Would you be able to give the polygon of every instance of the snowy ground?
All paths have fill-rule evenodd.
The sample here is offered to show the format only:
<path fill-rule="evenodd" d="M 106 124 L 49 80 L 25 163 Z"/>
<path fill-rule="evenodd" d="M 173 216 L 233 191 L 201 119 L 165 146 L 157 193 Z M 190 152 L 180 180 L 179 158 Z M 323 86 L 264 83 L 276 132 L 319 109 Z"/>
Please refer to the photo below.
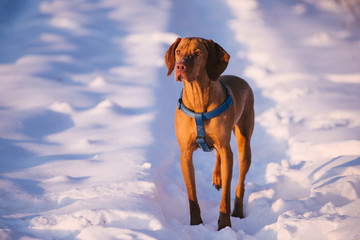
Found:
<path fill-rule="evenodd" d="M 354 0 L 275 0 L 217 0 L 211 1 L 171 0 L 113 0 L 35 1 L 3 0 L 0 6 L 0 239 L 317 239 L 360 239 L 360 49 L 359 4 Z M 247 178 L 245 219 L 232 219 L 233 227 L 216 232 L 220 195 L 211 185 L 212 172 L 215 158 L 213 153 L 196 152 L 194 157 L 198 192 L 204 225 L 189 226 L 188 200 L 179 164 L 179 151 L 173 129 L 175 105 L 182 85 L 167 77 L 163 59 L 166 49 L 178 36 L 199 36 L 212 39 L 224 47 L 232 57 L 225 73 L 243 76 L 253 86 L 256 102 L 256 125 L 252 142 L 253 162 Z M 234 165 L 233 189 L 235 189 L 238 164 Z M 236 159 L 235 142 L 231 142 Z M 340 3 L 354 3 L 348 6 Z"/>

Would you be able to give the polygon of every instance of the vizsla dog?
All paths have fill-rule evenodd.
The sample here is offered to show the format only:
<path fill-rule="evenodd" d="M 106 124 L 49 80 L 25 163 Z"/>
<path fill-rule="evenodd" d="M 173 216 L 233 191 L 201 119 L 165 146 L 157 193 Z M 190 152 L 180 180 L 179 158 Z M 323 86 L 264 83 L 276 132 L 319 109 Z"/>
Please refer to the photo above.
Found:
<path fill-rule="evenodd" d="M 244 184 L 245 177 L 249 169 L 251 161 L 251 154 L 250 141 L 254 125 L 254 98 L 250 86 L 243 80 L 235 76 L 220 76 L 227 67 L 230 56 L 221 46 L 211 40 L 199 38 L 178 38 L 166 52 L 165 59 L 169 77 L 175 67 L 175 79 L 184 83 L 183 89 L 175 117 L 175 128 L 177 139 L 181 152 L 181 167 L 188 194 L 190 209 L 190 225 L 197 225 L 202 223 L 201 215 L 196 193 L 195 175 L 192 156 L 194 151 L 199 147 L 206 151 L 216 150 L 216 159 L 213 174 L 213 184 L 219 191 L 222 187 L 222 195 L 218 225 L 219 230 L 227 226 L 231 227 L 230 212 L 230 191 L 233 163 L 233 155 L 230 145 L 231 132 L 233 131 L 236 138 L 239 152 L 240 171 L 239 178 L 232 215 L 234 217 L 244 218 L 243 210 Z"/>

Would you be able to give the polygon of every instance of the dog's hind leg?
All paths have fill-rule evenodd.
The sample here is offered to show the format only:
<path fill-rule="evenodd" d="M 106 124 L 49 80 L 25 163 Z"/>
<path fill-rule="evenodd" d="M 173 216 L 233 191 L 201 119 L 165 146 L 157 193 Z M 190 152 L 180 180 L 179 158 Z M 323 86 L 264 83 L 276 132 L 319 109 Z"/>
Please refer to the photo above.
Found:
<path fill-rule="evenodd" d="M 250 141 L 253 129 L 254 123 L 254 113 L 252 108 L 251 111 L 244 115 L 244 117 L 235 125 L 234 129 L 234 133 L 237 141 L 239 156 L 239 180 L 238 185 L 236 189 L 236 193 L 233 212 L 232 211 L 232 216 L 235 217 L 244 218 L 243 206 L 243 202 L 245 189 L 245 178 L 248 171 L 250 167 L 251 161 L 251 154 Z"/>

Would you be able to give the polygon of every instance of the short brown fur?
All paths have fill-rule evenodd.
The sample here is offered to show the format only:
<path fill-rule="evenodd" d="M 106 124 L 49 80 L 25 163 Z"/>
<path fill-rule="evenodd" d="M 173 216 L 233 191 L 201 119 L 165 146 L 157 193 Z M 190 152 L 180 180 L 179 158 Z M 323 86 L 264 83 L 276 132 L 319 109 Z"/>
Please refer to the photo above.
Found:
<path fill-rule="evenodd" d="M 216 159 L 213 174 L 213 184 L 218 190 L 222 187 L 222 199 L 220 205 L 220 214 L 218 224 L 219 230 L 227 226 L 231 227 L 230 212 L 230 191 L 233 163 L 233 155 L 230 145 L 231 132 L 233 131 L 237 141 L 239 155 L 240 171 L 233 212 L 231 216 L 243 218 L 244 181 L 251 162 L 251 156 L 250 141 L 254 125 L 254 98 L 250 86 L 242 79 L 235 76 L 220 76 L 226 68 L 230 58 L 229 54 L 219 45 L 211 40 L 199 38 L 178 38 L 170 47 L 166 53 L 165 60 L 169 76 L 175 68 L 175 79 L 184 83 L 183 98 L 183 103 L 190 109 L 196 112 L 207 112 L 216 108 L 224 102 L 227 96 L 226 91 L 219 81 L 223 82 L 228 88 L 233 100 L 232 105 L 224 112 L 215 118 L 204 121 L 206 143 L 216 148 Z M 181 166 L 190 204 L 190 224 L 194 225 L 202 223 L 201 215 L 196 193 L 195 174 L 192 157 L 193 153 L 198 147 L 196 140 L 197 134 L 195 120 L 185 114 L 180 110 L 176 108 L 175 121 L 175 128 L 177 139 L 181 152 Z"/>

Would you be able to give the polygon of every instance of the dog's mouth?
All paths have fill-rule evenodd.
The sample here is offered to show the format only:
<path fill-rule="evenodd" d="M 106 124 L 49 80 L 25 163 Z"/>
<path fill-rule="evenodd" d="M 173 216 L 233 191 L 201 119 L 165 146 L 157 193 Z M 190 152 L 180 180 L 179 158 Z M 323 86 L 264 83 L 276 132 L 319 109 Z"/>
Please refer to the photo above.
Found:
<path fill-rule="evenodd" d="M 188 74 L 187 71 L 184 71 L 176 69 L 175 73 L 175 77 L 176 81 L 180 82 L 185 81 L 192 82 L 196 79 L 195 78 L 190 76 L 192 74 Z"/>
<path fill-rule="evenodd" d="M 176 71 L 175 73 L 175 77 L 176 81 L 181 82 L 182 82 L 184 77 L 183 77 L 182 73 L 180 73 Z"/>
<path fill-rule="evenodd" d="M 175 78 L 176 80 L 176 81 L 180 82 L 185 81 L 192 82 L 196 79 L 194 78 L 190 78 L 188 77 L 184 74 L 183 74 L 179 73 L 181 74 L 176 74 Z"/>

